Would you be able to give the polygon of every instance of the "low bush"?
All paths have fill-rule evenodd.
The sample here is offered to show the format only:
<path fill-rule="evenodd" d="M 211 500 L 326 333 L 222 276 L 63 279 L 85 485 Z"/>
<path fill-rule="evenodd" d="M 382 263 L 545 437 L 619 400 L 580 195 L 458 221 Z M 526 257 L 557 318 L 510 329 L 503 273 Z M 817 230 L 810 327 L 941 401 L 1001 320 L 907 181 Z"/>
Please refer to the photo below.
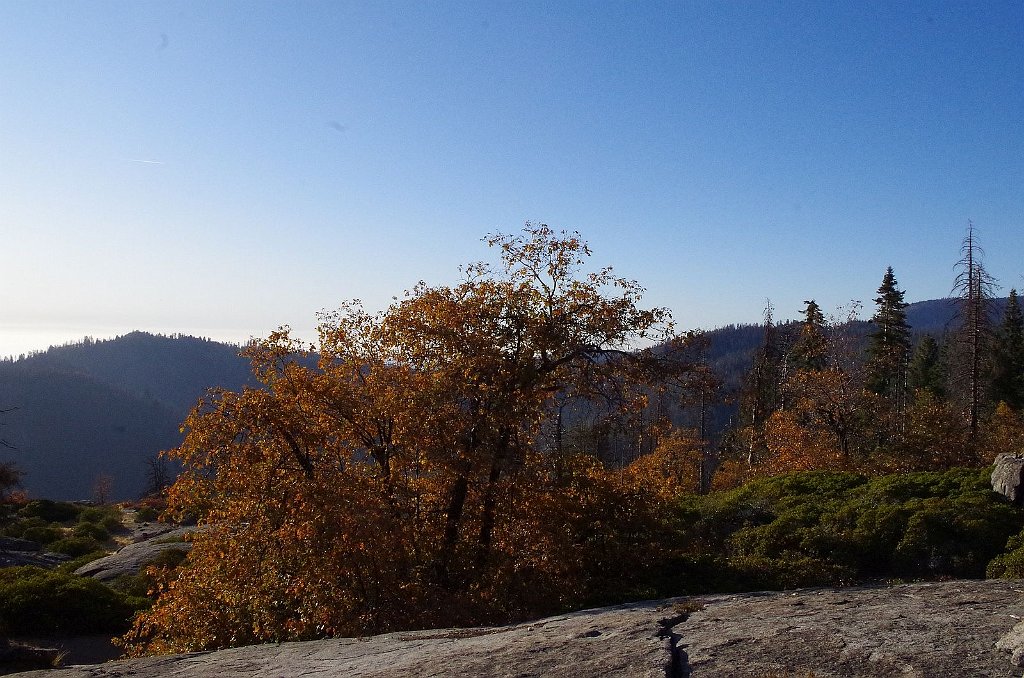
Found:
<path fill-rule="evenodd" d="M 149 596 L 157 584 L 148 571 L 148 567 L 159 567 L 174 571 L 187 557 L 187 552 L 179 549 L 167 549 L 160 552 L 156 556 L 142 564 L 142 572 L 135 575 L 121 575 L 112 581 L 110 586 L 116 590 L 131 596 Z"/>
<path fill-rule="evenodd" d="M 86 522 L 77 524 L 71 531 L 74 537 L 90 538 L 98 542 L 106 542 L 110 537 L 109 533 L 102 525 Z"/>
<path fill-rule="evenodd" d="M 22 531 L 21 538 L 36 542 L 43 545 L 48 545 L 60 539 L 64 536 L 64 532 L 60 527 L 47 526 L 42 527 L 30 527 Z"/>
<path fill-rule="evenodd" d="M 51 500 L 42 499 L 31 501 L 17 512 L 21 517 L 38 517 L 48 522 L 55 522 L 62 523 L 75 519 L 82 510 L 80 506 L 67 502 L 58 502 Z"/>
<path fill-rule="evenodd" d="M 127 574 L 119 575 L 110 582 L 109 586 L 114 590 L 125 595 L 135 597 L 145 597 L 149 596 L 154 584 L 153 578 L 143 572 L 135 575 Z"/>
<path fill-rule="evenodd" d="M 93 579 L 28 566 L 0 569 L 0 631 L 10 635 L 24 635 L 58 633 L 74 633 L 119 632 L 126 629 L 133 614 L 149 605 L 148 600 L 119 593 Z"/>
<path fill-rule="evenodd" d="M 160 567 L 175 568 L 181 564 L 188 556 L 188 552 L 177 548 L 169 548 L 162 551 L 142 565 L 147 566 L 155 566 Z"/>
<path fill-rule="evenodd" d="M 65 554 L 74 558 L 88 554 L 102 549 L 102 544 L 93 538 L 87 537 L 72 536 L 62 538 L 49 544 L 48 550 L 52 552 Z"/>
<path fill-rule="evenodd" d="M 1005 550 L 1008 537 L 1024 528 L 1024 512 L 990 490 L 989 471 L 956 469 L 944 472 L 916 473 L 870 478 L 853 473 L 800 472 L 759 480 L 731 491 L 681 499 L 676 511 L 677 542 L 683 555 L 703 554 L 704 569 L 712 572 L 713 589 L 691 584 L 689 589 L 720 590 L 753 590 L 841 584 L 879 578 L 984 577 L 988 564 Z M 1024 536 L 1020 537 L 1021 551 L 1015 558 L 1004 556 L 988 571 L 1023 571 Z M 684 575 L 686 559 L 666 560 L 666 567 Z"/>
<path fill-rule="evenodd" d="M 78 516 L 79 523 L 91 524 L 101 526 L 109 532 L 116 532 L 123 529 L 122 514 L 121 509 L 116 506 L 105 506 L 103 507 L 89 507 L 82 510 Z"/>
<path fill-rule="evenodd" d="M 49 523 L 44 519 L 37 517 L 31 517 L 29 518 L 18 518 L 4 527 L 4 535 L 14 537 L 23 538 L 25 530 L 34 527 L 48 527 Z"/>

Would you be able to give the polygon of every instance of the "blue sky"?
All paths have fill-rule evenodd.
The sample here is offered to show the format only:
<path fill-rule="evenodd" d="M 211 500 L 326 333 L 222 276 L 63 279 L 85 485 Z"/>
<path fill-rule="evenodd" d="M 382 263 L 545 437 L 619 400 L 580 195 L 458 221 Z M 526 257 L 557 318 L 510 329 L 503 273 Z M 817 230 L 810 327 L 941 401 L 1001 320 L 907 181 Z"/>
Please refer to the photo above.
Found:
<path fill-rule="evenodd" d="M 287 324 L 309 339 L 319 311 L 356 297 L 375 310 L 417 282 L 453 283 L 460 263 L 492 257 L 480 239 L 489 232 L 518 230 L 527 219 L 581 231 L 594 248 L 594 261 L 647 286 L 649 304 L 669 307 L 685 328 L 757 321 L 768 298 L 780 317 L 796 317 L 804 299 L 815 297 L 827 310 L 859 298 L 868 310 L 886 266 L 892 265 L 909 301 L 946 296 L 968 219 L 976 223 L 990 273 L 1007 289 L 1024 287 L 1024 6 L 1019 2 L 501 2 L 57 2 L 0 0 L 0 230 L 2 241 L 0 356 L 88 336 L 105 337 L 135 329 L 187 333 L 239 341 Z"/>

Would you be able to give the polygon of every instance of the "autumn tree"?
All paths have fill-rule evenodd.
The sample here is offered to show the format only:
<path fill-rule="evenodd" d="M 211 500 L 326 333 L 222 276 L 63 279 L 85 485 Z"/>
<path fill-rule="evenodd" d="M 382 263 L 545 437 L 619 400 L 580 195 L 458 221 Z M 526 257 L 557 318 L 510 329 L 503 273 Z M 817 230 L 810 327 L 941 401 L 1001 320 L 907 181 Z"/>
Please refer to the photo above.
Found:
<path fill-rule="evenodd" d="M 855 340 L 851 333 L 859 306 L 854 303 L 845 319 L 826 321 L 818 305 L 812 300 L 807 303 L 797 337 L 791 349 L 780 391 L 780 401 L 785 404 L 772 412 L 763 425 L 763 439 L 766 452 L 757 474 L 770 474 L 819 468 L 851 468 L 862 462 L 870 450 L 868 442 L 871 425 L 877 424 L 878 398 L 864 389 L 864 381 Z"/>
<path fill-rule="evenodd" d="M 317 354 L 293 340 L 285 329 L 248 349 L 262 387 L 217 393 L 188 416 L 185 442 L 175 453 L 186 469 L 167 493 L 171 513 L 193 515 L 200 524 L 187 565 L 166 582 L 153 609 L 140 617 L 126 640 L 133 653 L 195 650 L 266 641 L 360 634 L 415 627 L 492 622 L 563 609 L 601 591 L 601 582 L 625 578 L 656 557 L 652 513 L 659 504 L 655 493 L 618 480 L 594 455 L 555 453 L 542 442 L 544 428 L 569 396 L 627 417 L 643 411 L 653 393 L 692 391 L 705 375 L 690 349 L 691 337 L 675 334 L 667 309 L 641 309 L 642 287 L 605 269 L 586 270 L 590 250 L 578 235 L 529 224 L 520 236 L 491 236 L 487 242 L 500 251 L 501 265 L 472 264 L 455 287 L 418 285 L 385 311 L 371 315 L 353 303 L 323 318 Z"/>
<path fill-rule="evenodd" d="M 910 329 L 906 319 L 904 292 L 899 288 L 891 265 L 886 270 L 875 301 L 876 309 L 870 321 L 874 328 L 869 336 L 867 370 L 865 385 L 870 390 L 887 400 L 899 418 L 905 408 L 907 370 L 910 348 Z"/>
<path fill-rule="evenodd" d="M 869 422 L 875 425 L 881 423 L 876 419 L 872 422 L 872 416 L 877 408 L 876 402 L 852 373 L 836 365 L 820 370 L 799 370 L 789 376 L 784 386 L 788 405 L 786 410 L 777 412 L 772 417 L 777 420 L 784 419 L 793 425 L 821 431 L 821 435 L 813 436 L 816 441 L 829 440 L 843 462 L 849 466 L 854 456 L 863 456 L 867 451 L 863 441 Z M 816 442 L 817 449 L 822 449 L 821 444 Z"/>

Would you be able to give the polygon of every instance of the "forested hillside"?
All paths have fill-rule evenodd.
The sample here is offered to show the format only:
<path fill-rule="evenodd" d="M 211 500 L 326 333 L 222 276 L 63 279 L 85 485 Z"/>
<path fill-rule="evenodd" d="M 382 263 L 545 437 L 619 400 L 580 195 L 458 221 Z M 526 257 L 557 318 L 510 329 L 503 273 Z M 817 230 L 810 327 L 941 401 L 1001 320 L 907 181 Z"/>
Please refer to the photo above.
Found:
<path fill-rule="evenodd" d="M 24 473 L 24 489 L 32 496 L 69 500 L 90 498 L 99 477 L 111 478 L 111 499 L 137 498 L 145 489 L 148 464 L 160 450 L 175 446 L 181 442 L 180 425 L 195 402 L 210 386 L 238 389 L 250 378 L 248 362 L 238 356 L 239 347 L 187 336 L 166 337 L 136 332 L 109 341 L 90 341 L 57 347 L 16 360 L 0 361 L 0 405 L 13 409 L 3 417 L 3 437 L 16 449 L 0 449 L 0 460 L 14 462 Z"/>
<path fill-rule="evenodd" d="M 115 498 L 135 497 L 145 490 L 147 465 L 157 452 L 181 443 L 178 429 L 188 412 L 207 388 L 214 386 L 236 389 L 252 380 L 249 364 L 236 346 L 189 336 L 161 336 L 135 331 L 112 340 L 83 342 L 55 347 L 13 360 L 0 361 L 0 406 L 18 408 L 5 415 L 3 434 L 17 449 L 0 451 L 0 460 L 13 461 L 25 472 L 24 483 L 29 494 L 59 499 L 88 499 L 99 475 L 112 476 Z M 707 437 L 718 440 L 735 420 L 742 380 L 765 336 L 762 324 L 724 326 L 707 332 L 706 362 L 722 383 L 705 409 Z M 939 299 L 913 303 L 906 307 L 907 321 L 914 333 L 939 336 L 957 326 L 957 299 Z M 697 404 L 674 410 L 677 425 L 696 426 L 701 415 Z M 865 342 L 871 327 L 865 320 L 849 324 L 847 330 Z M 800 323 L 791 321 L 779 325 L 779 332 L 796 336 Z M 994 299 L 992 314 L 1001 314 L 1007 300 Z M 633 458 L 620 450 L 607 452 L 610 458 Z M 621 438 L 616 444 L 632 448 L 636 445 Z"/>

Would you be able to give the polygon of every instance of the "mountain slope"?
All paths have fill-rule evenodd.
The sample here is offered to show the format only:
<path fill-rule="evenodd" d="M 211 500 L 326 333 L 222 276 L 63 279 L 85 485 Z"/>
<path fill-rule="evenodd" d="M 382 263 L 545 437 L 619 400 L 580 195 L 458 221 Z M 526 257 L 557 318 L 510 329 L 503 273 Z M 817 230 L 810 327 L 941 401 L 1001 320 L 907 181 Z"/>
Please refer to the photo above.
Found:
<path fill-rule="evenodd" d="M 0 449 L 0 461 L 13 460 L 26 473 L 25 486 L 31 495 L 63 499 L 87 499 L 99 474 L 110 475 L 114 480 L 113 496 L 120 499 L 137 496 L 145 486 L 146 464 L 158 451 L 176 446 L 181 439 L 178 427 L 194 404 L 211 386 L 236 390 L 253 381 L 247 361 L 238 356 L 239 347 L 189 336 L 160 336 L 136 332 L 108 341 L 90 341 L 54 348 L 14 361 L 0 361 L 0 408 L 19 408 L 0 417 L 1 436 L 19 448 L 14 451 Z M 736 325 L 710 330 L 707 360 L 724 382 L 722 394 L 734 397 L 764 335 L 759 325 Z M 957 300 L 941 299 L 909 304 L 906 316 L 914 332 L 941 336 L 957 324 Z M 736 411 L 735 399 L 727 399 L 705 412 L 708 433 L 714 438 L 728 426 Z M 692 407 L 678 413 L 678 424 L 696 426 L 700 413 Z M 1005 298 L 992 302 L 992 318 L 997 323 L 1005 306 Z M 870 332 L 870 324 L 858 321 L 852 329 L 861 336 Z M 782 335 L 794 330 L 795 322 L 781 325 Z"/>
<path fill-rule="evenodd" d="M 163 337 L 137 332 L 112 340 L 59 347 L 16 361 L 0 362 L 0 406 L 18 408 L 2 416 L 3 437 L 18 449 L 0 452 L 0 460 L 13 461 L 25 473 L 24 486 L 31 496 L 68 500 L 89 498 L 98 477 L 105 474 L 113 478 L 112 499 L 135 498 L 145 490 L 147 464 L 159 451 L 176 446 L 182 441 L 179 426 L 193 405 L 211 386 L 237 390 L 251 379 L 247 361 L 238 356 L 238 347 L 192 337 Z"/>

